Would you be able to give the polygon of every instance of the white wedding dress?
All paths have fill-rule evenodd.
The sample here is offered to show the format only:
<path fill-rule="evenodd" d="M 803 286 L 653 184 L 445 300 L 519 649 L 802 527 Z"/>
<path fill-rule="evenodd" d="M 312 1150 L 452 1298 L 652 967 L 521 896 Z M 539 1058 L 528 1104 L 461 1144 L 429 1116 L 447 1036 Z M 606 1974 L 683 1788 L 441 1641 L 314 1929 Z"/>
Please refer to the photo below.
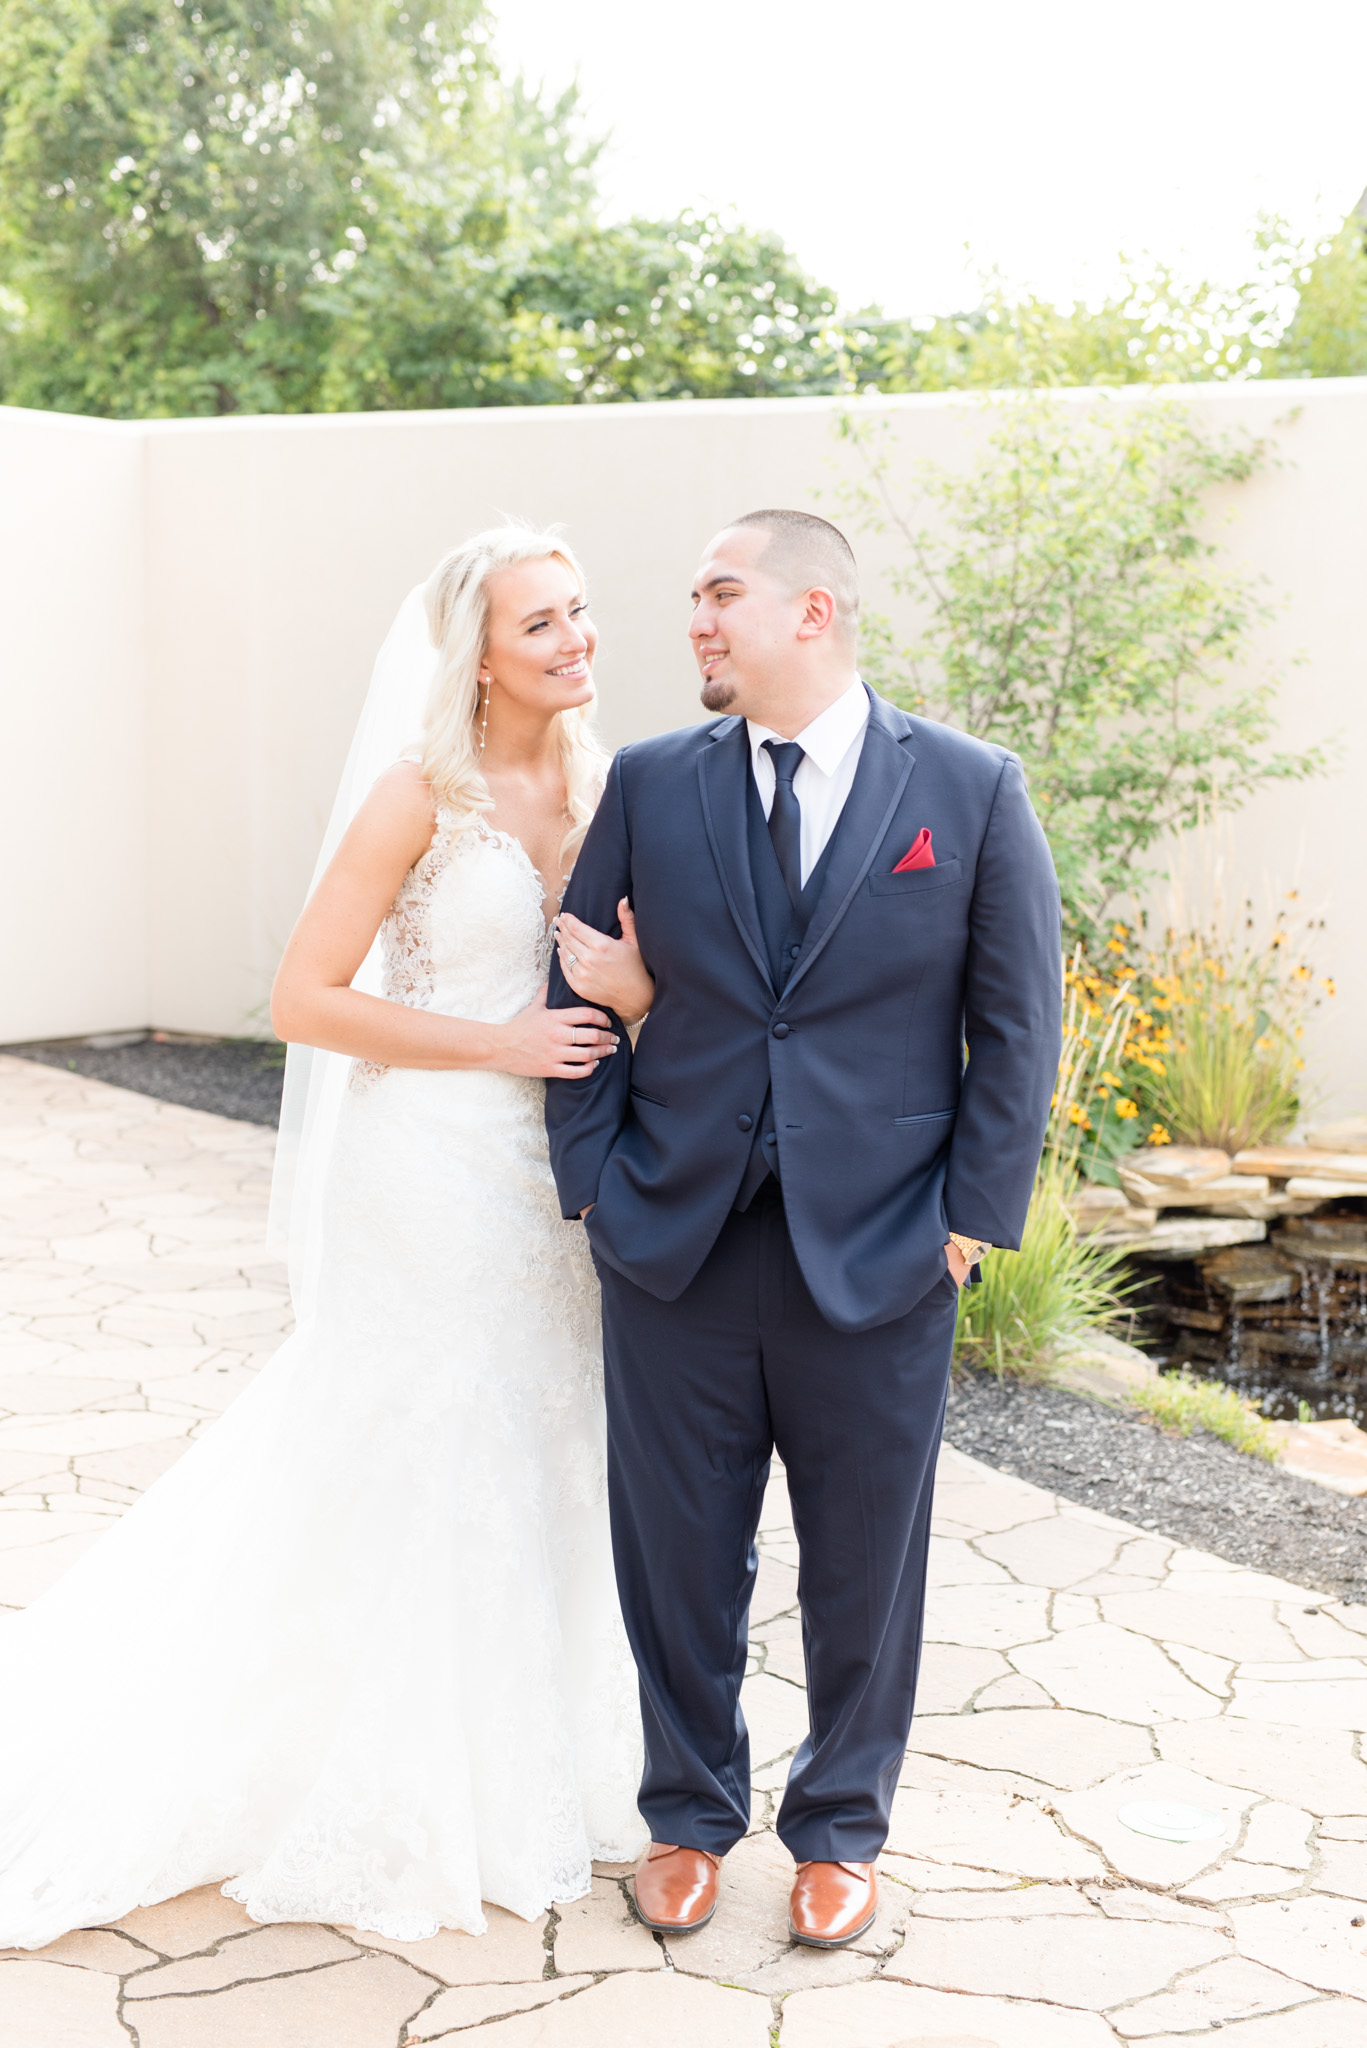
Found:
<path fill-rule="evenodd" d="M 0 1946 L 33 1946 L 213 1880 L 259 1921 L 330 1921 L 413 1941 L 445 1927 L 483 1931 L 482 1898 L 526 1917 L 587 1892 L 591 1859 L 628 1860 L 640 1851 L 640 1729 L 635 1680 L 617 1605 L 608 1538 L 597 1289 L 582 1229 L 561 1219 L 547 1159 L 541 1081 L 488 1072 L 388 1069 L 353 1067 L 328 1175 L 319 1306 L 223 1418 L 53 1589 L 24 1614 L 0 1621 Z M 382 933 L 389 996 L 451 1015 L 505 1021 L 532 999 L 550 960 L 540 879 L 520 844 L 479 824 L 457 831 L 442 813 L 431 848 L 407 878 Z"/>

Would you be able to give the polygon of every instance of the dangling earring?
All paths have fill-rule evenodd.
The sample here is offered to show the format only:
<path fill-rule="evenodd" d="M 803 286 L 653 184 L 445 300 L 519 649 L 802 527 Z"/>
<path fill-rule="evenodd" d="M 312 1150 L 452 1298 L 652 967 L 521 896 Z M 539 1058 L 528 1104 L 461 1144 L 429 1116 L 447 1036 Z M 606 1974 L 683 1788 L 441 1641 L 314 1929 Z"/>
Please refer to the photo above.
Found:
<path fill-rule="evenodd" d="M 482 675 L 479 679 L 485 686 L 483 713 L 479 749 L 479 754 L 482 759 L 485 748 L 490 695 L 492 686 L 491 679 L 488 675 Z"/>

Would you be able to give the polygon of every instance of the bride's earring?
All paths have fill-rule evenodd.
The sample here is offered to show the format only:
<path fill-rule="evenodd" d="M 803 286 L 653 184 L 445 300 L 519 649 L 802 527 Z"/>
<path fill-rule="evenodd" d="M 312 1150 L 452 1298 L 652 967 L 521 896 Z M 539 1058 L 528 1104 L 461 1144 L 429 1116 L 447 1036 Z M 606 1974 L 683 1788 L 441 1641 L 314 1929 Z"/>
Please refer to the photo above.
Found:
<path fill-rule="evenodd" d="M 483 673 L 478 680 L 484 687 L 484 700 L 479 749 L 479 754 L 482 759 L 485 748 L 490 695 L 492 686 L 491 677 Z"/>

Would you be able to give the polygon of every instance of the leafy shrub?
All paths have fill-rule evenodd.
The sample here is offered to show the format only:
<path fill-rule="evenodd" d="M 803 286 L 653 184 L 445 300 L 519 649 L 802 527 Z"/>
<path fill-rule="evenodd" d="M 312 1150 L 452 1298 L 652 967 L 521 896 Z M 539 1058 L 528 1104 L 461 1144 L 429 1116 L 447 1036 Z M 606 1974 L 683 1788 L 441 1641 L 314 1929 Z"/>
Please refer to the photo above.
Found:
<path fill-rule="evenodd" d="M 1270 615 L 1255 581 L 1223 560 L 1205 528 L 1210 489 L 1244 481 L 1267 462 L 1267 447 L 1212 435 L 1186 404 L 1156 400 L 1124 405 L 1100 395 L 1086 411 L 1036 394 L 985 400 L 991 426 L 978 459 L 960 473 L 920 465 L 913 500 L 895 470 L 892 424 L 846 416 L 840 426 L 863 468 L 841 495 L 857 522 L 901 542 L 892 587 L 917 602 L 923 623 L 919 642 L 901 650 L 876 620 L 860 651 L 864 671 L 891 700 L 1011 749 L 1020 756 L 1059 872 L 1068 934 L 1099 952 L 1115 905 L 1154 877 L 1144 858 L 1219 804 L 1229 811 L 1267 782 L 1321 772 L 1323 753 L 1272 751 L 1275 683 L 1239 681 L 1252 659 L 1252 631 Z"/>

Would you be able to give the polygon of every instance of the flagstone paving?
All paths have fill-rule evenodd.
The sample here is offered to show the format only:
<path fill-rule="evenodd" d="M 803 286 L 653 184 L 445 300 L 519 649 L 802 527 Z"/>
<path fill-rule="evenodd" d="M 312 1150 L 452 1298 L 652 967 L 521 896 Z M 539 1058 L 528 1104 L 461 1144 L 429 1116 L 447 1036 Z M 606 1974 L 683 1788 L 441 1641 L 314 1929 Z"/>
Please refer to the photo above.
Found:
<path fill-rule="evenodd" d="M 788 1859 L 772 1830 L 788 1756 L 806 1729 L 794 1542 L 779 1476 L 766 1499 L 746 1701 L 756 1763 L 754 1828 L 726 1861 L 716 1919 L 692 1938 L 658 1941 L 630 1917 L 621 1870 L 603 1869 L 589 1898 L 527 1925 L 494 1909 L 488 1934 L 403 1945 L 345 1927 L 256 1927 L 213 1887 L 132 1913 L 114 1928 L 72 1933 L 40 1954 L 0 1954 L 0 2042 L 22 2048 L 396 2048 L 468 2038 L 490 2048 L 1015 2048 L 1165 2048 L 1218 2037 L 1236 2048 L 1363 2048 L 1367 2029 L 1367 1612 L 1154 1537 L 946 1451 L 941 1460 L 920 1708 L 894 1807 L 878 1922 L 855 1948 L 825 1955 L 787 1940 Z M 223 1409 L 289 1329 L 287 1291 L 262 1242 L 273 1134 L 0 1057 L 0 1607 L 20 1607 L 39 1594 Z M 1132 1833 L 1117 1812 L 1135 1800 L 1176 1800 L 1219 1816 L 1218 1837 L 1184 1845 Z"/>

